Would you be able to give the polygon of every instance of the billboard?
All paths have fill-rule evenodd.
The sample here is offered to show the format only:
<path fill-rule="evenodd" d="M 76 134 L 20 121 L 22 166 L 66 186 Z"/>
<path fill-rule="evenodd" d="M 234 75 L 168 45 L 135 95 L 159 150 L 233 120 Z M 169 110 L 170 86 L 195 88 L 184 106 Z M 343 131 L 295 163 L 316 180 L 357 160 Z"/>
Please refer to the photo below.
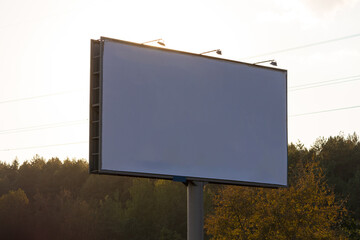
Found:
<path fill-rule="evenodd" d="M 178 178 L 218 183 L 275 187 L 287 186 L 287 71 L 229 60 L 144 45 L 102 37 L 100 40 L 92 40 L 91 45 L 90 112 L 90 173 L 111 174 L 169 179 Z"/>

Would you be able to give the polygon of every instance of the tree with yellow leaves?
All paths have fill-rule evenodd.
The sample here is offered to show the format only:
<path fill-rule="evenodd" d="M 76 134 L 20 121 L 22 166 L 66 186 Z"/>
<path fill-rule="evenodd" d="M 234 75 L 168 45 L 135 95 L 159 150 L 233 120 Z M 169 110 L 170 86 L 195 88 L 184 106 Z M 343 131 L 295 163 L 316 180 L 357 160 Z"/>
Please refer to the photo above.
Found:
<path fill-rule="evenodd" d="M 290 178 L 289 188 L 271 189 L 241 187 L 235 186 L 228 186 L 219 191 L 214 200 L 215 207 L 214 212 L 207 217 L 205 225 L 208 234 L 214 239 L 222 240 L 223 239 L 274 239 L 345 239 L 340 230 L 338 222 L 346 211 L 342 204 L 336 202 L 334 193 L 328 188 L 324 179 L 324 174 L 318 163 L 314 160 L 307 161 L 303 159 L 289 166 Z M 291 147 L 294 147 L 298 154 L 301 147 L 289 146 L 289 157 L 291 154 Z"/>

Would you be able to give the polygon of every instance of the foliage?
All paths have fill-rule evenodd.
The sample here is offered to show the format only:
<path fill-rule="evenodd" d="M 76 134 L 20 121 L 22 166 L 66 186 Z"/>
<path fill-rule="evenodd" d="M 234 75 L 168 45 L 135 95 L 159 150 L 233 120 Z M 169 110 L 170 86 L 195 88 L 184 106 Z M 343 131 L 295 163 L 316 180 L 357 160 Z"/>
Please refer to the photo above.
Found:
<path fill-rule="evenodd" d="M 126 177 L 88 174 L 88 163 L 83 160 L 61 160 L 57 158 L 46 160 L 36 155 L 34 158 L 21 164 L 16 160 L 11 164 L 0 162 L 0 231 L 3 239 L 148 239 L 175 240 L 186 239 L 186 188 L 183 184 L 170 181 L 142 179 Z M 212 236 L 216 239 L 275 239 L 322 239 L 341 238 L 343 232 L 349 239 L 360 239 L 360 144 L 356 135 L 345 137 L 341 135 L 326 139 L 320 139 L 308 150 L 301 143 L 288 145 L 289 173 L 289 188 L 275 189 L 248 188 L 207 184 L 204 190 L 205 213 L 208 217 L 206 223 L 208 234 L 205 239 Z M 342 204 L 346 204 L 347 212 Z"/>
<path fill-rule="evenodd" d="M 0 230 L 2 236 L 6 236 L 10 239 L 25 239 L 29 230 L 30 230 L 26 223 L 28 219 L 29 215 L 28 213 L 29 209 L 29 201 L 24 191 L 19 189 L 15 191 L 9 191 L 8 193 L 4 194 L 0 197 L 0 220 L 1 232 Z M 20 232 L 18 229 L 19 224 L 22 228 Z"/>
<path fill-rule="evenodd" d="M 293 173 L 291 180 L 292 184 L 288 188 L 278 189 L 270 189 L 239 187 L 230 186 L 221 190 L 214 200 L 215 208 L 214 214 L 209 215 L 206 221 L 206 227 L 208 234 L 212 235 L 214 239 L 338 239 L 342 237 L 339 226 L 336 224 L 345 212 L 345 208 L 340 204 L 335 201 L 335 196 L 327 187 L 322 169 L 319 167 L 319 163 L 315 161 L 299 161 L 290 166 Z M 302 157 L 304 152 L 299 151 L 298 155 Z"/>
<path fill-rule="evenodd" d="M 322 166 L 325 170 L 328 183 L 334 190 L 339 199 L 347 199 L 347 207 L 351 213 L 356 219 L 360 220 L 360 146 L 359 137 L 355 134 L 347 136 L 347 138 L 342 135 L 328 138 L 327 140 L 323 139 L 318 139 L 313 148 L 317 150 L 315 156 L 320 162 Z"/>
<path fill-rule="evenodd" d="M 124 207 L 117 191 L 112 197 L 106 196 L 104 201 L 101 202 L 102 221 L 106 223 L 103 230 L 104 234 L 111 231 L 113 239 L 119 239 L 123 238 L 128 239 L 186 239 L 186 198 L 185 187 L 181 185 L 167 181 L 161 180 L 156 181 L 147 179 L 134 179 L 133 183 L 129 190 L 130 196 Z"/>

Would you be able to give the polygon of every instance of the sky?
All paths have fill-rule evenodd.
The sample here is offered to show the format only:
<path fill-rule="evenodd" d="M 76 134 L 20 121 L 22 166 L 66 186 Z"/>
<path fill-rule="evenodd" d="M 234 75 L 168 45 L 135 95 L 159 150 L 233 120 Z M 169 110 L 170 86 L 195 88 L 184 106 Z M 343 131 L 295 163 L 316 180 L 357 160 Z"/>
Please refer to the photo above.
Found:
<path fill-rule="evenodd" d="M 51 0 L 0 0 L 0 113 L 0 161 L 11 162 L 16 158 L 21 162 L 32 159 L 36 154 L 45 158 L 58 157 L 62 159 L 88 159 L 90 39 L 98 39 L 102 36 L 140 43 L 163 37 L 167 48 L 195 53 L 199 53 L 215 49 L 222 49 L 222 58 L 252 63 L 265 60 L 276 59 L 279 68 L 288 70 L 288 141 L 294 143 L 302 142 L 306 147 L 311 147 L 317 138 L 345 134 L 360 133 L 360 0 L 245 0 L 241 1 L 225 0 L 190 1 L 140 0 L 131 1 Z"/>

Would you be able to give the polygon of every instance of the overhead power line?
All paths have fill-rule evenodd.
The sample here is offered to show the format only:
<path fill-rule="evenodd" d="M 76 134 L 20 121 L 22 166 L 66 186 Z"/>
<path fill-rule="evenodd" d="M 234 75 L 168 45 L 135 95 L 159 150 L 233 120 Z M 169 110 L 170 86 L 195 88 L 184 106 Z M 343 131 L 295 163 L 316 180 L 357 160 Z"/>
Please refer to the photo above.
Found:
<path fill-rule="evenodd" d="M 10 99 L 6 100 L 0 101 L 0 104 L 15 102 L 30 100 L 40 98 L 50 97 L 51 96 L 62 95 L 75 92 L 83 91 L 86 89 L 76 89 L 78 90 L 74 90 L 59 92 L 53 93 L 41 95 L 27 97 L 21 98 Z"/>
<path fill-rule="evenodd" d="M 84 120 L 69 121 L 65 122 L 61 122 L 57 123 L 40 125 L 32 126 L 27 127 L 10 129 L 0 130 L 0 134 L 8 134 L 22 132 L 40 130 L 45 129 L 62 127 L 69 126 L 73 125 L 84 124 L 88 122 L 88 119 L 82 119 Z"/>
<path fill-rule="evenodd" d="M 352 77 L 342 78 L 327 81 L 317 82 L 309 84 L 300 85 L 289 88 L 289 91 L 296 91 L 305 89 L 321 87 L 331 85 L 341 84 L 344 83 L 358 81 L 360 80 L 360 75 L 358 75 L 357 78 Z M 340 80 L 343 79 L 345 80 Z"/>
<path fill-rule="evenodd" d="M 358 37 L 360 36 L 360 32 L 356 34 L 350 35 L 328 40 L 316 42 L 308 44 L 298 46 L 284 49 L 274 51 L 256 55 L 252 56 L 245 57 L 240 59 L 243 60 L 259 57 L 266 56 L 268 55 L 282 53 L 296 50 L 306 48 L 324 44 L 335 42 L 352 38 Z"/>
<path fill-rule="evenodd" d="M 304 113 L 292 115 L 288 116 L 290 117 L 296 117 L 308 115 L 318 114 L 322 113 L 338 111 L 351 109 L 360 108 L 360 105 L 355 105 L 357 106 L 352 106 L 340 108 L 331 109 L 319 111 Z"/>
<path fill-rule="evenodd" d="M 47 148 L 51 147 L 64 146 L 69 145 L 84 144 L 89 142 L 87 141 L 77 141 L 79 142 L 74 142 L 58 144 L 43 145 L 37 146 L 22 147 L 18 148 L 1 149 L 0 150 L 1 151 L 10 151 L 19 150 L 34 149 Z"/>
<path fill-rule="evenodd" d="M 307 86 L 317 84 L 323 83 L 332 82 L 340 80 L 348 79 L 352 78 L 356 78 L 360 77 L 360 74 L 356 75 L 350 76 L 338 78 L 330 80 L 316 82 L 304 84 L 298 85 L 292 87 L 290 88 L 295 88 Z"/>

